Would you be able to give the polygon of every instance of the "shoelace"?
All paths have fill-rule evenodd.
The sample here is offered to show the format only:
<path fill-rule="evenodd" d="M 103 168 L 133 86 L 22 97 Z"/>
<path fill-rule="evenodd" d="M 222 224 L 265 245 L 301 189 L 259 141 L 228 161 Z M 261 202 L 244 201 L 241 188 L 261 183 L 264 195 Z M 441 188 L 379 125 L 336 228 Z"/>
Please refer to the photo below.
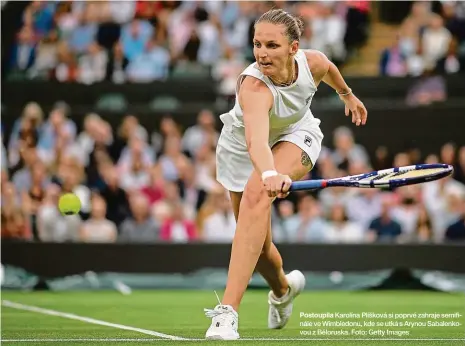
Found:
<path fill-rule="evenodd" d="M 222 310 L 208 309 L 204 308 L 204 310 L 206 317 L 213 318 L 219 315 L 228 313 L 229 311 L 221 309 Z M 221 302 L 216 292 L 216 291 L 213 292 L 215 293 L 219 306 L 222 306 Z"/>
<path fill-rule="evenodd" d="M 229 313 L 229 311 L 225 310 L 206 309 L 204 309 L 206 317 L 213 318 L 220 315 Z"/>

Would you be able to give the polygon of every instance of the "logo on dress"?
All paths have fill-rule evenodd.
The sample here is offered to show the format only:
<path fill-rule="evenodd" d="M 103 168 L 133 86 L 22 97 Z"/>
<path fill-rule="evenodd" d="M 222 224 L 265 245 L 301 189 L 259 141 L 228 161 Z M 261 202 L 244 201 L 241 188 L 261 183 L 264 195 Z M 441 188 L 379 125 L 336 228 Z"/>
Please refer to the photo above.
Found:
<path fill-rule="evenodd" d="M 307 146 L 311 147 L 312 143 L 312 139 L 307 135 L 306 134 L 304 142 Z"/>

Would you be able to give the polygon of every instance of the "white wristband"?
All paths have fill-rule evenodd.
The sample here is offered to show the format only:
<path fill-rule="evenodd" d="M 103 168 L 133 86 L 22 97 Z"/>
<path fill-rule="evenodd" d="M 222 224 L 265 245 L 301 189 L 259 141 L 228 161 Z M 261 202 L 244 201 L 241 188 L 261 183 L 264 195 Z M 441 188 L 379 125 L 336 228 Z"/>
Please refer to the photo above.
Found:
<path fill-rule="evenodd" d="M 263 172 L 261 178 L 262 176 L 262 180 L 264 180 L 269 177 L 278 175 L 278 172 L 274 170 L 270 170 Z"/>

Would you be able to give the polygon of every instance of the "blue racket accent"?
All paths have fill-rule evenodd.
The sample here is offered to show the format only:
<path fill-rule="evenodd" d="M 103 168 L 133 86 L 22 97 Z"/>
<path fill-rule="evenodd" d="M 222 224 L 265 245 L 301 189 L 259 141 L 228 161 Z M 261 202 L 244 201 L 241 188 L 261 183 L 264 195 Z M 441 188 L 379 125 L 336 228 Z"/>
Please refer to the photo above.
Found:
<path fill-rule="evenodd" d="M 291 184 L 290 191 L 309 190 L 322 189 L 328 187 L 333 187 L 340 186 L 362 188 L 393 188 L 408 185 L 423 183 L 440 179 L 451 175 L 453 171 L 453 167 L 446 164 L 420 164 L 408 166 L 398 167 L 351 176 L 324 180 L 312 180 L 296 181 Z"/>

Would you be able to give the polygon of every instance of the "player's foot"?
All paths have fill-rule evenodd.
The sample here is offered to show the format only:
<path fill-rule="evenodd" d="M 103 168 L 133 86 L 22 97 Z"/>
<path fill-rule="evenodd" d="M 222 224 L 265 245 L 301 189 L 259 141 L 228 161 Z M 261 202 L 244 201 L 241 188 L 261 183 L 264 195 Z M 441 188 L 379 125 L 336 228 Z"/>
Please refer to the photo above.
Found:
<path fill-rule="evenodd" d="M 301 292 L 304 288 L 305 284 L 305 278 L 301 271 L 295 270 L 286 275 L 288 281 L 289 289 L 287 293 L 282 298 L 276 298 L 272 291 L 269 292 L 268 299 L 269 304 L 268 327 L 271 329 L 281 329 L 286 325 L 292 313 L 293 307 L 293 301 Z"/>
<path fill-rule="evenodd" d="M 209 328 L 206 333 L 206 339 L 223 340 L 234 340 L 239 339 L 238 326 L 238 315 L 236 311 L 229 305 L 217 305 L 213 310 L 209 309 L 204 309 L 206 313 L 206 316 L 212 318 L 212 322 Z"/>

